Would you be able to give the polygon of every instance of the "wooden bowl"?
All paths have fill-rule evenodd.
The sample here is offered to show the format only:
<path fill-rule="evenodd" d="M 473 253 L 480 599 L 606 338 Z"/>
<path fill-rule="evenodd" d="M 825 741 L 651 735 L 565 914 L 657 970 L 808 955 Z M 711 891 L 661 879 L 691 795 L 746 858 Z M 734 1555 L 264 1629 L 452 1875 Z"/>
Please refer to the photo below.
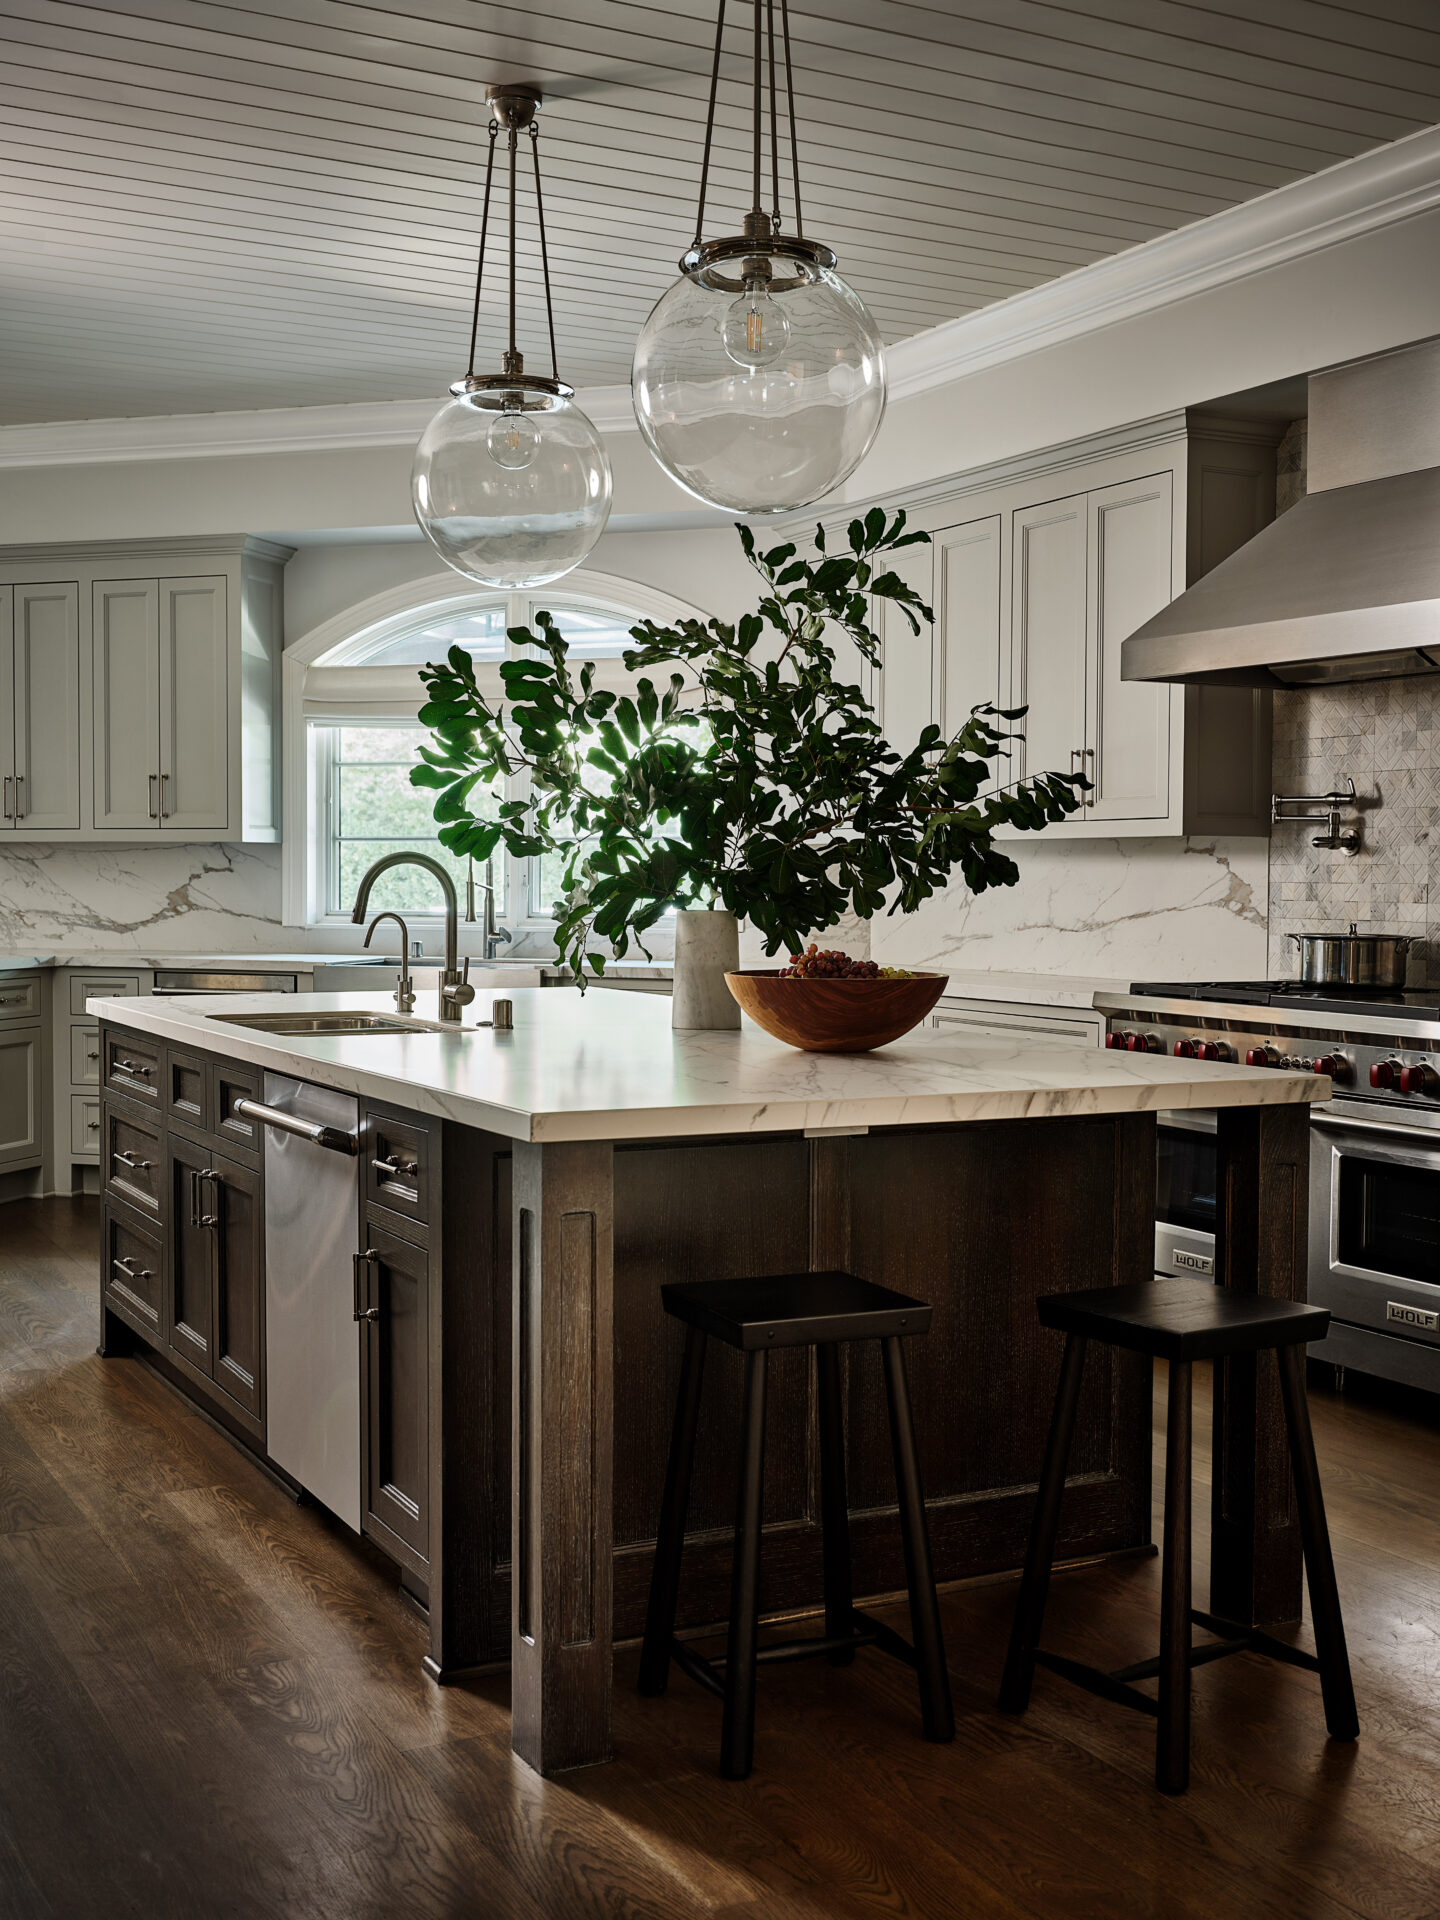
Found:
<path fill-rule="evenodd" d="M 772 1036 L 804 1051 L 863 1052 L 892 1042 L 919 1024 L 937 1003 L 949 976 L 923 972 L 907 978 L 838 979 L 781 977 L 778 968 L 726 972 L 727 986 L 745 1014 Z"/>

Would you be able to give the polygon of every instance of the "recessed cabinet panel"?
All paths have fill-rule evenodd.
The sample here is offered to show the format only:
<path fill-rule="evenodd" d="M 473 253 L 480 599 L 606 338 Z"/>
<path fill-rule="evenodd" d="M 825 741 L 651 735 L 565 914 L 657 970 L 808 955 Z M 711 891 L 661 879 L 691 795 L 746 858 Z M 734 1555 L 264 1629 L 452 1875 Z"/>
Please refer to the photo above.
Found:
<path fill-rule="evenodd" d="M 260 1415 L 260 1384 L 262 1270 L 261 1253 L 263 1235 L 259 1172 L 217 1157 L 203 1188 L 212 1203 L 201 1217 L 210 1219 L 214 1248 L 213 1372 L 215 1384 L 252 1415 Z"/>
<path fill-rule="evenodd" d="M 71 1025 L 70 1030 L 70 1085 L 75 1086 L 98 1086 L 100 1075 L 100 1043 L 98 1026 Z"/>
<path fill-rule="evenodd" d="M 165 832 L 223 831 L 229 823 L 228 793 L 229 692 L 225 578 L 214 576 L 160 581 L 159 711 L 160 715 L 159 796 L 160 825 Z"/>
<path fill-rule="evenodd" d="M 1010 778 L 1077 769 L 1086 743 L 1086 589 L 1087 499 L 1082 494 L 1018 511 L 1013 515 L 1014 623 L 1013 704 L 1030 709 L 1020 726 L 1026 740 L 1009 769 Z"/>
<path fill-rule="evenodd" d="M 93 1159 L 98 1157 L 101 1126 L 101 1104 L 98 1097 L 91 1098 L 72 1094 L 70 1105 L 70 1141 L 72 1154 L 77 1158 Z"/>
<path fill-rule="evenodd" d="M 375 1315 L 363 1325 L 362 1405 L 365 1479 L 364 1528 L 416 1572 L 428 1565 L 429 1262 L 427 1253 L 381 1228 L 372 1217 L 364 1223 L 363 1243 L 373 1256 L 362 1263 L 364 1307 Z"/>
<path fill-rule="evenodd" d="M 1172 599 L 1172 521 L 1171 476 L 1168 471 L 1132 484 L 1103 489 L 1089 495 L 1089 597 L 1091 743 L 1095 758 L 1087 768 L 1095 784 L 1086 806 L 1090 819 L 1164 818 L 1170 810 L 1170 740 L 1173 691 L 1170 685 L 1121 679 L 1121 642 Z"/>
<path fill-rule="evenodd" d="M 159 586 L 155 580 L 96 581 L 93 591 L 92 690 L 95 766 L 94 821 L 95 829 L 129 833 L 159 828 Z"/>
<path fill-rule="evenodd" d="M 167 1203 L 171 1265 L 171 1300 L 167 1342 L 174 1351 L 207 1376 L 212 1373 L 213 1283 L 213 1229 L 209 1223 L 216 1213 L 210 1178 L 213 1164 L 206 1150 L 172 1133 L 167 1156 Z"/>
<path fill-rule="evenodd" d="M 11 1168 L 40 1159 L 39 1071 L 41 1040 L 40 1028 L 0 1031 L 0 1166 Z"/>
<path fill-rule="evenodd" d="M 14 753 L 9 811 L 14 827 L 33 832 L 77 831 L 81 825 L 80 680 L 78 586 L 73 583 L 16 586 L 14 593 L 13 656 Z"/>
<path fill-rule="evenodd" d="M 163 1142 L 157 1126 L 151 1125 L 147 1116 L 136 1116 L 117 1105 L 106 1103 L 104 1114 L 105 1147 L 103 1176 L 106 1192 L 149 1214 L 160 1215 L 163 1187 Z"/>
<path fill-rule="evenodd" d="M 160 1240 L 142 1233 L 128 1220 L 106 1208 L 102 1228 L 105 1268 L 105 1301 L 157 1334 L 160 1328 L 163 1297 L 163 1262 Z"/>
<path fill-rule="evenodd" d="M 42 992 L 40 980 L 37 976 L 25 977 L 0 973 L 0 1023 L 15 1024 L 39 1019 L 42 1005 Z"/>

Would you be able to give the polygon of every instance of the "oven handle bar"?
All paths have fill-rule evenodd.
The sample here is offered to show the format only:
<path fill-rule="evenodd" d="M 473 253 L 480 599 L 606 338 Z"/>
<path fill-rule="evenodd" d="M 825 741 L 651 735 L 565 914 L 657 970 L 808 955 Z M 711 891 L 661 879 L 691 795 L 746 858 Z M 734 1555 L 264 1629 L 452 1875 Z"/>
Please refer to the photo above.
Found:
<path fill-rule="evenodd" d="M 1319 1108 L 1311 1107 L 1311 1125 L 1324 1131 L 1339 1132 L 1355 1131 L 1382 1134 L 1405 1140 L 1417 1146 L 1427 1145 L 1427 1135 L 1433 1140 L 1433 1130 L 1410 1125 L 1381 1122 L 1369 1119 L 1335 1116 Z"/>

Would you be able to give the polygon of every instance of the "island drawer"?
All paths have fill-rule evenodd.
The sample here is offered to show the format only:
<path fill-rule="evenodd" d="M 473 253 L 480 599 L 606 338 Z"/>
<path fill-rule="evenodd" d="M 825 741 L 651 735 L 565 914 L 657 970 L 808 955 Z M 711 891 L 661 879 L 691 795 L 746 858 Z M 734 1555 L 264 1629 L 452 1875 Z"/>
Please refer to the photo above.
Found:
<path fill-rule="evenodd" d="M 148 1038 L 122 1032 L 109 1031 L 102 1036 L 102 1076 L 104 1088 L 159 1105 L 162 1088 L 162 1045 Z"/>
<path fill-rule="evenodd" d="M 259 1068 L 211 1059 L 208 1063 L 210 1084 L 209 1129 L 231 1152 L 237 1148 L 258 1156 L 263 1146 L 262 1129 L 259 1122 L 235 1112 L 236 1103 L 243 1100 L 263 1101 L 263 1072 Z"/>
<path fill-rule="evenodd" d="M 103 1236 L 105 1267 L 105 1294 L 107 1303 L 152 1333 L 159 1334 L 161 1319 L 163 1259 L 160 1240 L 143 1232 L 133 1223 L 108 1207 L 104 1211 Z"/>
<path fill-rule="evenodd" d="M 98 1155 L 99 1139 L 101 1128 L 99 1097 L 72 1094 L 70 1103 L 71 1121 L 71 1151 L 75 1157 L 89 1157 Z"/>
<path fill-rule="evenodd" d="M 208 1127 L 207 1064 L 204 1056 L 187 1054 L 171 1048 L 167 1057 L 165 1083 L 165 1105 L 168 1118 L 203 1131 Z"/>
<path fill-rule="evenodd" d="M 99 1080 L 100 1044 L 98 1027 L 93 1025 L 86 1026 L 72 1025 L 70 1029 L 70 1084 L 74 1087 L 98 1086 Z"/>
<path fill-rule="evenodd" d="M 431 1130 L 374 1105 L 364 1108 L 363 1141 L 365 1197 L 368 1204 L 378 1205 L 418 1224 L 428 1223 L 430 1206 Z"/>
<path fill-rule="evenodd" d="M 146 1119 L 108 1102 L 104 1106 L 102 1125 L 104 1148 L 102 1157 L 104 1190 L 158 1217 L 161 1207 L 164 1156 L 160 1127 Z"/>
<path fill-rule="evenodd" d="M 0 1024 L 26 1020 L 34 1021 L 41 1015 L 41 984 L 39 976 L 20 977 L 0 975 Z"/>

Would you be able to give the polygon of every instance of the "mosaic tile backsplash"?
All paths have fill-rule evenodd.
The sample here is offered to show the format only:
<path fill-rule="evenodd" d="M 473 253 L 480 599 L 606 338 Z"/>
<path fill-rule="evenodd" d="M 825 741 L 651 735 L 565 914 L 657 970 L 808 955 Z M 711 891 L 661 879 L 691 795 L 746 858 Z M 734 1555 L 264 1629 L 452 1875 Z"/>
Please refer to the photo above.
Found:
<path fill-rule="evenodd" d="M 1409 957 L 1411 985 L 1440 985 L 1440 675 L 1277 693 L 1275 699 L 1273 790 L 1286 794 L 1322 793 L 1353 777 L 1359 798 L 1362 845 L 1357 855 L 1312 847 L 1311 839 L 1324 828 L 1310 825 L 1277 825 L 1271 838 L 1269 872 L 1269 968 L 1274 977 L 1293 977 L 1298 969 L 1292 931 L 1345 932 L 1353 921 L 1360 932 L 1411 934 L 1420 942 Z"/>

